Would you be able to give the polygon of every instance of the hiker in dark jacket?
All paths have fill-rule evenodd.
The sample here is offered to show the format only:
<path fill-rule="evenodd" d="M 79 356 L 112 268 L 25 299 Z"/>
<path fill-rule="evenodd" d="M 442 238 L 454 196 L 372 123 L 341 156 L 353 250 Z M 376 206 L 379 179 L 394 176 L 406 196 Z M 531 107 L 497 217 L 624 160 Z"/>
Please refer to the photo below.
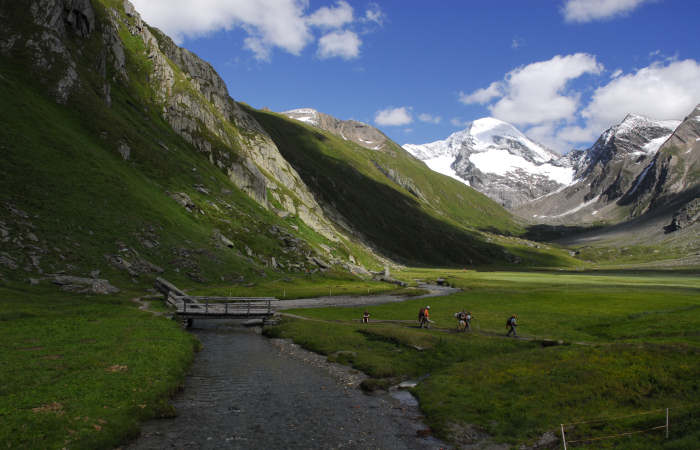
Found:
<path fill-rule="evenodd" d="M 362 317 L 362 322 L 364 323 L 368 323 L 369 321 L 370 313 L 366 310 L 365 310 Z"/>
<path fill-rule="evenodd" d="M 516 315 L 514 314 L 507 320 L 507 323 L 506 327 L 510 329 L 509 330 L 507 334 L 507 337 L 511 335 L 512 332 L 513 336 L 513 337 L 517 337 L 516 328 L 517 325 L 516 320 Z"/>

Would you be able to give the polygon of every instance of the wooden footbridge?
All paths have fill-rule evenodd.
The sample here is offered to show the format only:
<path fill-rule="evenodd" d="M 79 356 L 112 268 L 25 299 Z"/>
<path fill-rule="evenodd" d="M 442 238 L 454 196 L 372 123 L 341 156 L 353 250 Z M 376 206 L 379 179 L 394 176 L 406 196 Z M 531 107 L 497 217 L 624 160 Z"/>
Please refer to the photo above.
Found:
<path fill-rule="evenodd" d="M 166 280 L 160 277 L 155 280 L 155 288 L 164 295 L 166 303 L 174 307 L 176 316 L 182 320 L 185 327 L 191 326 L 195 318 L 202 319 L 261 319 L 266 320 L 274 315 L 275 311 L 272 307 L 272 302 L 278 300 L 273 297 L 228 297 L 194 296 L 188 295 Z"/>

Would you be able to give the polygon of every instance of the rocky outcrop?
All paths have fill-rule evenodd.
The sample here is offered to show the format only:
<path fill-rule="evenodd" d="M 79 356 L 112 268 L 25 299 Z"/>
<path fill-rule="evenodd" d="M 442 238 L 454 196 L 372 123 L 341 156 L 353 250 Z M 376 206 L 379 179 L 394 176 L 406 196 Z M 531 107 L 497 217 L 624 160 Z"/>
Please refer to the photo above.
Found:
<path fill-rule="evenodd" d="M 53 283 L 60 286 L 61 290 L 78 293 L 105 295 L 112 294 L 120 292 L 120 290 L 112 285 L 106 279 L 88 278 L 65 275 L 53 275 L 48 279 Z"/>
<path fill-rule="evenodd" d="M 425 196 L 410 178 L 404 176 L 396 170 L 392 168 L 385 168 L 375 161 L 373 160 L 372 162 L 374 166 L 388 178 L 422 201 L 427 202 L 427 200 Z"/>
<path fill-rule="evenodd" d="M 665 233 L 670 233 L 684 229 L 693 225 L 696 223 L 700 222 L 700 198 L 696 198 L 685 205 L 673 215 L 671 222 L 664 228 Z"/>

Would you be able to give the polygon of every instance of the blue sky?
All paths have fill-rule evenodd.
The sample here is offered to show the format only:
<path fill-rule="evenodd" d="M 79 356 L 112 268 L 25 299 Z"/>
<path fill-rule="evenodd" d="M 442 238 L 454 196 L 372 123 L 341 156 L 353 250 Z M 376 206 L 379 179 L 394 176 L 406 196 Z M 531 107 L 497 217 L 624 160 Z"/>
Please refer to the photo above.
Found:
<path fill-rule="evenodd" d="M 682 119 L 700 100 L 700 2 L 689 0 L 523 0 L 500 1 L 334 0 L 132 0 L 147 22 L 164 30 L 183 46 L 210 62 L 226 81 L 231 96 L 252 106 L 277 111 L 307 106 L 343 119 L 355 119 L 375 125 L 398 143 L 421 143 L 443 139 L 472 120 L 491 115 L 512 123 L 533 138 L 561 152 L 588 146 L 605 128 L 622 120 L 628 111 L 659 119 Z"/>

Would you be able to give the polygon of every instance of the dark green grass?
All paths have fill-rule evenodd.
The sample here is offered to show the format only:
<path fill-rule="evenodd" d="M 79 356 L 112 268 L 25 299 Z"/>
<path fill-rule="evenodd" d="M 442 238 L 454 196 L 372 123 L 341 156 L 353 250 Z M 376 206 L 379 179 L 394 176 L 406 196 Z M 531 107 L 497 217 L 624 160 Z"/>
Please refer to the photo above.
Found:
<path fill-rule="evenodd" d="M 8 448 L 105 448 L 122 444 L 125 438 L 137 435 L 140 421 L 151 417 L 173 414 L 167 402 L 168 396 L 176 390 L 190 363 L 197 343 L 191 336 L 182 332 L 176 322 L 137 310 L 128 293 L 107 297 L 62 293 L 52 286 L 30 288 L 13 285 L 0 288 L 0 380 L 0 435 Z"/>
<path fill-rule="evenodd" d="M 559 424 L 613 417 L 666 408 L 674 410 L 676 427 L 667 442 L 659 430 L 648 435 L 583 444 L 586 449 L 610 445 L 625 448 L 694 448 L 689 443 L 698 438 L 697 396 L 700 392 L 700 349 L 697 331 L 700 321 L 700 287 L 696 276 L 612 274 L 480 272 L 414 269 L 398 274 L 406 279 L 443 277 L 466 291 L 448 297 L 416 300 L 370 307 L 372 321 L 397 320 L 405 322 L 358 324 L 364 307 L 302 310 L 292 311 L 313 320 L 287 320 L 267 333 L 290 338 L 304 346 L 362 370 L 375 379 L 368 386 L 387 386 L 406 378 L 427 377 L 414 389 L 429 423 L 440 436 L 448 439 L 467 424 L 474 424 L 500 442 L 533 444 L 545 431 L 557 432 Z M 571 439 L 598 437 L 633 430 L 640 430 L 663 424 L 665 417 L 658 413 L 588 425 L 571 426 Z M 464 307 L 474 313 L 473 333 L 457 333 L 453 313 Z M 535 340 L 505 339 L 505 320 L 512 313 L 520 315 L 518 334 Z M 416 328 L 417 308 L 430 303 L 434 329 L 428 330 Z M 542 338 L 562 340 L 570 344 L 544 347 L 540 344 Z"/>

